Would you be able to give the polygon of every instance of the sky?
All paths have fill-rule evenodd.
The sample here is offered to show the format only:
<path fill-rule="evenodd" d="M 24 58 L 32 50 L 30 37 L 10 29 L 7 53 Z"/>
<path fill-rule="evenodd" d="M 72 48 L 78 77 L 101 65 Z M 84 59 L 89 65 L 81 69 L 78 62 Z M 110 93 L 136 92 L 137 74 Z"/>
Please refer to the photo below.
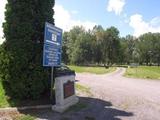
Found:
<path fill-rule="evenodd" d="M 137 37 L 141 35 L 142 34 L 149 32 L 160 32 L 160 0 L 55 0 L 55 5 L 53 9 L 55 10 L 55 15 L 53 16 L 55 20 L 55 25 L 63 29 L 63 31 L 69 31 L 73 26 L 77 25 L 81 26 L 82 24 L 86 30 L 91 29 L 96 25 L 101 25 L 105 29 L 111 26 L 115 26 L 120 32 L 120 36 L 123 37 L 129 34 L 133 35 Z M 4 20 L 4 16 L 5 6 L 7 0 L 1 0 L 0 7 L 0 26 Z M 2 37 L 3 36 L 2 27 L 0 27 L 0 37 Z M 3 39 L 0 39 L 0 43 L 2 43 Z"/>

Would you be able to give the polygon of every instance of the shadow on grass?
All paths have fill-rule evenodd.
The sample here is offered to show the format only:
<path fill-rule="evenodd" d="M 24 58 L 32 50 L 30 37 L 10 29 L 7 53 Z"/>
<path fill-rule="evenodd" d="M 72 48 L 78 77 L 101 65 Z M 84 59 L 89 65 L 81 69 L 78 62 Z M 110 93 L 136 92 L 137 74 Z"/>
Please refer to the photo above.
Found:
<path fill-rule="evenodd" d="M 129 112 L 117 109 L 118 108 L 113 108 L 111 103 L 109 102 L 98 99 L 93 98 L 81 97 L 80 96 L 80 101 L 78 107 L 78 111 L 74 109 L 72 110 L 66 111 L 68 112 L 60 113 L 54 112 L 50 109 L 46 109 L 32 110 L 18 111 L 21 113 L 26 115 L 30 115 L 41 119 L 52 120 L 121 120 L 121 117 L 130 117 L 134 115 L 132 112 Z M 84 106 L 81 106 L 82 105 Z"/>

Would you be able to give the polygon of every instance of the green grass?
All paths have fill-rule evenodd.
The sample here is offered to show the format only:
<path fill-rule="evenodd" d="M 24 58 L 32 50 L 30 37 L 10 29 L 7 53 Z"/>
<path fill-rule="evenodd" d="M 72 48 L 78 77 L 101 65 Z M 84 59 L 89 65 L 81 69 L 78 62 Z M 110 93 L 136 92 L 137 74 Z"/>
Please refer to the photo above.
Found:
<path fill-rule="evenodd" d="M 35 120 L 36 118 L 32 116 L 28 115 L 23 115 L 19 116 L 13 119 L 16 120 Z"/>
<path fill-rule="evenodd" d="M 7 100 L 7 96 L 6 98 L 5 92 L 3 88 L 1 80 L 0 81 L 0 105 L 1 109 L 3 107 L 9 107 L 10 105 L 8 101 Z"/>
<path fill-rule="evenodd" d="M 75 84 L 75 86 L 76 90 L 77 90 L 84 93 L 91 94 L 90 89 L 89 87 L 84 86 L 80 84 Z"/>
<path fill-rule="evenodd" d="M 70 69 L 75 70 L 75 72 L 80 73 L 86 72 L 89 73 L 99 74 L 103 74 L 115 71 L 117 69 L 115 67 L 111 67 L 107 69 L 104 67 L 91 67 L 77 66 L 69 66 Z"/>
<path fill-rule="evenodd" d="M 160 81 L 160 67 L 154 66 L 140 66 L 136 68 L 128 68 L 124 76 L 129 77 L 138 78 L 153 79 L 159 79 Z"/>

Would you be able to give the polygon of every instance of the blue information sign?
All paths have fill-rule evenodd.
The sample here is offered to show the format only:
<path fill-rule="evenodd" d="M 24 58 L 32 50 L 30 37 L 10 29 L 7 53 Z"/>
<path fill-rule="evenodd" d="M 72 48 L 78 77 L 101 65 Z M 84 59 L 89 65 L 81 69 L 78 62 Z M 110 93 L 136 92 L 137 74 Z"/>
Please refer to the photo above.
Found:
<path fill-rule="evenodd" d="M 61 63 L 61 57 L 62 41 L 62 29 L 59 28 L 54 26 L 54 25 L 51 24 L 47 22 L 45 24 L 45 33 L 44 40 L 43 55 L 43 66 L 59 66 Z"/>

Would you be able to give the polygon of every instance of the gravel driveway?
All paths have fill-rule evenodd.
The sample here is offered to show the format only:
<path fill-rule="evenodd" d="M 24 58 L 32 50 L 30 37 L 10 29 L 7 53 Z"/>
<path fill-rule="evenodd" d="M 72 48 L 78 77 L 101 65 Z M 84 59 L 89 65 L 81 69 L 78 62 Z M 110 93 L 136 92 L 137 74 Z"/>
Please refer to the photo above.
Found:
<path fill-rule="evenodd" d="M 102 75 L 88 74 L 90 73 L 77 74 L 76 81 L 77 79 L 80 84 L 82 84 L 86 85 L 90 87 L 94 97 L 99 100 L 108 101 L 112 103 L 112 107 L 126 112 L 132 113 L 132 115 L 128 116 L 123 115 L 118 116 L 117 114 L 117 119 L 114 120 L 116 120 L 120 119 L 125 120 L 160 120 L 160 81 L 156 80 L 146 80 L 142 79 L 126 78 L 122 76 L 124 73 L 126 69 L 124 68 L 116 68 L 118 69 L 114 72 L 109 74 Z M 107 117 L 106 120 L 108 120 Z"/>

